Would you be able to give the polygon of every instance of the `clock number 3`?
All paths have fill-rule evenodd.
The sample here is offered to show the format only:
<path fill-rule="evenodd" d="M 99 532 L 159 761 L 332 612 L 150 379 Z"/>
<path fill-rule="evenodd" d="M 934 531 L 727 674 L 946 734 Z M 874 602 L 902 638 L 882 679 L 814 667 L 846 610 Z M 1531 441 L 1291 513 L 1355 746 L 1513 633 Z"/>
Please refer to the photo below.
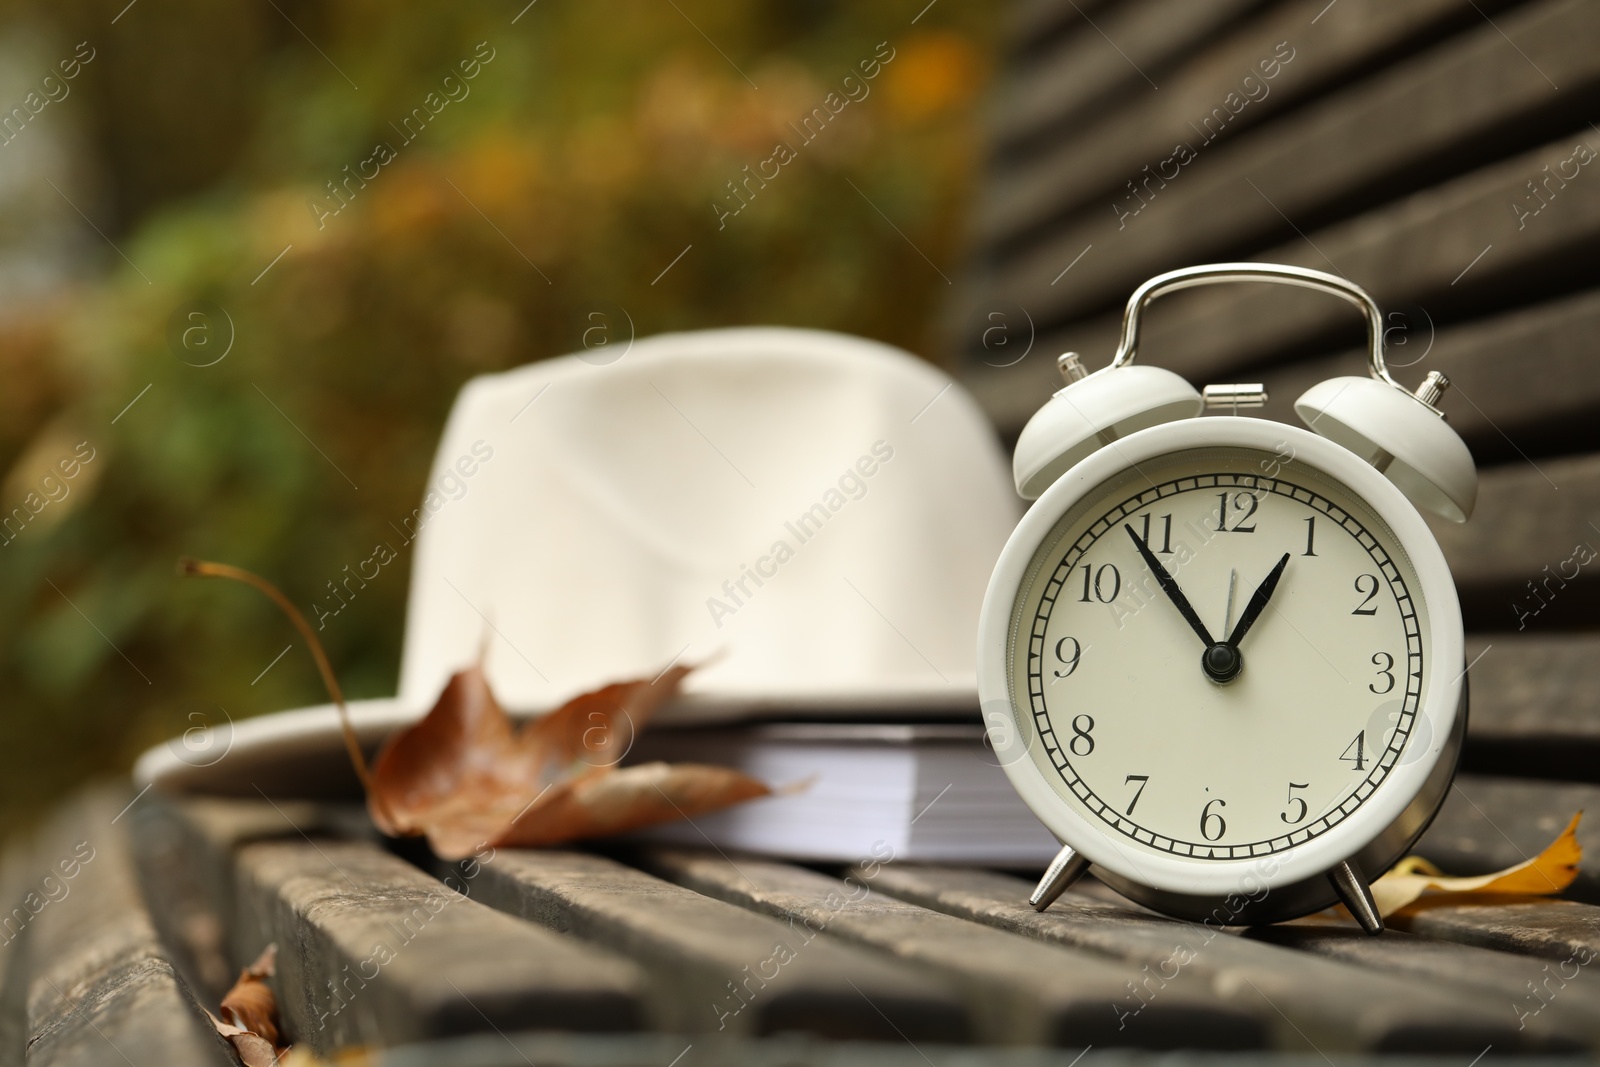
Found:
<path fill-rule="evenodd" d="M 1391 692 L 1394 688 L 1396 680 L 1392 670 L 1395 661 L 1391 654 L 1384 652 L 1377 652 L 1371 658 L 1371 662 L 1378 667 L 1377 674 L 1383 678 L 1387 683 L 1384 688 L 1379 688 L 1377 682 L 1371 682 L 1368 687 L 1371 692 L 1381 695 Z"/>

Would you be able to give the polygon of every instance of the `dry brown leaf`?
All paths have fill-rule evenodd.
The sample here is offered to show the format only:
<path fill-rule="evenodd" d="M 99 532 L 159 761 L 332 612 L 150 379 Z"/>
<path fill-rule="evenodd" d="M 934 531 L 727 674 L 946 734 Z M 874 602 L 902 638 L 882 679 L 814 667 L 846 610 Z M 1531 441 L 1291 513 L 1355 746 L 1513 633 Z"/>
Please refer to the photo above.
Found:
<path fill-rule="evenodd" d="M 1461 898 L 1476 895 L 1553 895 L 1564 891 L 1576 877 L 1583 851 L 1575 836 L 1582 815 L 1581 811 L 1574 815 L 1565 830 L 1535 858 L 1496 873 L 1469 877 L 1446 876 L 1436 866 L 1417 856 L 1407 856 L 1371 886 L 1380 914 L 1387 917 L 1426 896 L 1428 900 L 1437 897 Z"/>
<path fill-rule="evenodd" d="M 278 1044 L 280 1037 L 276 997 L 266 980 L 275 974 L 276 944 L 269 944 L 257 960 L 242 971 L 239 978 L 221 1000 L 221 1019 L 209 1016 L 219 1034 L 229 1041 L 246 1067 L 273 1067 L 281 1052 Z"/>
<path fill-rule="evenodd" d="M 772 790 L 762 782 L 729 768 L 707 765 L 652 762 L 607 772 L 585 774 L 558 784 L 503 832 L 495 844 L 513 847 L 542 847 L 573 840 L 607 836 L 659 823 L 688 818 L 770 794 Z"/>
<path fill-rule="evenodd" d="M 692 667 L 673 666 L 653 679 L 616 683 L 579 695 L 560 708 L 515 728 L 493 695 L 480 663 L 453 675 L 432 710 L 421 721 L 390 736 L 369 770 L 327 658 L 310 626 L 283 594 L 260 576 L 223 564 L 183 559 L 180 572 L 250 583 L 276 602 L 307 641 L 339 713 L 347 749 L 366 793 L 369 812 L 377 827 L 392 836 L 425 834 L 438 856 L 447 860 L 463 859 L 487 845 L 536 846 L 599 837 L 711 811 L 772 793 L 764 783 L 731 769 L 691 764 L 654 764 L 616 769 L 656 709 L 675 694 Z"/>
<path fill-rule="evenodd" d="M 710 811 L 771 792 L 763 783 L 725 767 L 653 764 L 617 770 L 616 766 L 658 706 L 671 697 L 692 667 L 673 667 L 654 680 L 617 683 L 581 695 L 547 715 L 515 728 L 495 699 L 479 665 L 456 673 L 425 720 L 390 737 L 375 762 L 372 775 L 377 796 L 368 808 L 387 833 L 425 832 L 436 853 L 446 859 L 462 859 L 488 844 L 533 847 L 608 835 Z M 394 823 L 383 822 L 383 808 L 393 815 Z"/>

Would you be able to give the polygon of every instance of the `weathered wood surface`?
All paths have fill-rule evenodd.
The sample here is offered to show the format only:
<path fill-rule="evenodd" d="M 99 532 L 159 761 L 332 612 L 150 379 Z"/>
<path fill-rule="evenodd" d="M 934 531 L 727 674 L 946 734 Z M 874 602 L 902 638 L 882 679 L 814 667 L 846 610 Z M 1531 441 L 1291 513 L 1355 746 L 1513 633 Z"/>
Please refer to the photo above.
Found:
<path fill-rule="evenodd" d="M 1583 903 L 1509 897 L 1498 901 L 1487 898 L 1470 904 L 1453 904 L 1447 900 L 1422 902 L 1393 917 L 1392 925 L 1426 937 L 1535 956 L 1569 966 L 1557 970 L 1565 980 L 1572 981 L 1572 966 L 1592 980 L 1591 966 L 1600 954 L 1600 908 Z"/>
<path fill-rule="evenodd" d="M 1578 838 L 1588 857 L 1600 856 L 1600 786 L 1487 777 L 1459 774 L 1443 807 L 1414 850 L 1453 874 L 1482 874 L 1506 868 L 1534 857 L 1567 826 L 1574 813 L 1584 810 L 1594 814 L 1579 824 Z M 1582 868 L 1567 895 L 1573 899 L 1600 901 L 1600 874 L 1592 858 Z"/>
<path fill-rule="evenodd" d="M 1147 77 L 1165 76 L 1171 63 L 1196 49 L 1205 39 L 1251 8 L 1260 6 L 1260 0 L 1192 0 L 1176 6 L 1157 0 L 1127 0 L 1096 15 L 1065 10 L 1082 24 L 1077 32 L 1063 35 L 1050 47 L 1015 67 L 1015 73 L 998 87 L 989 120 L 991 135 L 1002 151 L 1016 151 L 1022 141 L 1037 149 L 1043 139 L 1058 136 L 1092 112 L 1116 109 L 1119 96 L 1156 92 L 1157 88 Z"/>
<path fill-rule="evenodd" d="M 638 961 L 651 972 L 655 1021 L 659 1026 L 683 1031 L 767 1034 L 802 1028 L 837 1038 L 965 1040 L 971 1031 L 967 1010 L 950 985 L 914 968 L 815 932 L 796 922 L 783 922 L 702 895 L 601 856 L 573 852 L 500 850 L 474 881 L 474 892 L 484 901 L 540 925 L 603 944 Z"/>
<path fill-rule="evenodd" d="M 1098 17 L 1101 11 L 1115 7 L 1126 0 L 1018 0 L 1007 9 L 1005 37 L 1010 48 L 1021 55 L 1041 51 L 1074 34 L 1088 32 L 1084 15 Z"/>
<path fill-rule="evenodd" d="M 1233 1053 L 1224 1058 L 1213 1052 L 1145 1052 L 1101 1049 L 1067 1050 L 951 1046 L 923 1042 L 823 1043 L 792 1035 L 765 1039 L 716 1039 L 700 1034 L 691 1039 L 662 1035 L 609 1037 L 513 1034 L 504 1038 L 492 1035 L 393 1050 L 383 1057 L 383 1067 L 528 1067 L 529 1063 L 544 1067 L 930 1067 L 1130 1067 L 1214 1067 L 1223 1062 L 1251 1067 L 1326 1067 L 1328 1060 L 1299 1053 Z M 1470 1057 L 1450 1058 L 1423 1055 L 1369 1056 L 1338 1055 L 1336 1067 L 1468 1067 Z M 1546 1067 L 1589 1065 L 1590 1058 L 1573 1055 L 1538 1060 Z M 1496 1062 L 1491 1052 L 1483 1064 Z"/>
<path fill-rule="evenodd" d="M 503 1030 L 557 1028 L 581 1031 L 626 1031 L 640 1026 L 643 977 L 633 965 L 605 951 L 515 920 L 452 888 L 476 889 L 463 875 L 447 885 L 369 842 L 287 840 L 247 844 L 237 851 L 239 910 L 235 940 L 245 957 L 267 942 L 278 942 L 282 1008 L 293 1031 L 320 1053 L 352 1044 L 385 1045 L 428 1037 L 497 1028 Z"/>
<path fill-rule="evenodd" d="M 23 1011 L 26 1022 L 26 1060 L 29 1064 L 94 1067 L 117 1063 L 227 1066 L 235 1062 L 227 1045 L 216 1034 L 160 944 L 137 884 L 120 812 L 134 797 L 130 790 L 114 789 L 86 795 L 66 807 L 42 830 L 6 880 L 9 889 L 25 891 L 4 919 L 6 935 L 17 942 L 7 956 L 7 1006 Z M 10 1062 L 22 1063 L 21 1048 L 9 1048 Z M 21 994 L 14 1003 L 9 986 Z"/>
<path fill-rule="evenodd" d="M 1125 106 L 1108 110 L 1096 121 L 1022 164 L 994 174 L 980 207 L 979 230 L 995 243 L 1010 241 L 1102 196 L 1111 197 L 1126 181 L 1144 178 L 1142 168 L 1168 158 L 1179 140 L 1198 144 L 1209 131 L 1219 143 L 1264 122 L 1382 56 L 1404 50 L 1409 42 L 1429 39 L 1447 27 L 1468 25 L 1459 6 L 1440 0 L 1395 4 L 1374 0 L 1341 0 L 1337 10 L 1311 24 L 1325 4 L 1310 0 L 1273 6 L 1163 77 L 1159 91 L 1129 96 Z M 1243 96 L 1242 82 L 1247 73 L 1260 76 L 1259 62 L 1272 59 L 1279 44 L 1287 41 L 1293 56 L 1266 85 L 1269 91 L 1230 116 L 1224 105 L 1230 92 Z M 1224 126 L 1216 117 L 1210 130 L 1195 131 L 1215 108 L 1230 119 Z M 1489 10 L 1505 4 L 1479 5 Z"/>
<path fill-rule="evenodd" d="M 893 865 L 878 871 L 875 887 L 907 901 L 1029 937 L 1085 948 L 1135 963 L 1151 976 L 1142 994 L 1156 1000 L 1167 987 L 1188 980 L 1204 983 L 1246 1012 L 1266 1005 L 1276 1016 L 1275 1046 L 1324 1052 L 1370 1050 L 1480 1053 L 1488 1044 L 1502 1050 L 1559 1047 L 1574 1038 L 1552 1032 L 1549 1021 L 1519 1031 L 1499 998 L 1469 987 L 1442 981 L 1424 986 L 1393 975 L 1245 939 L 1217 928 L 1147 916 L 1077 894 L 1068 894 L 1042 914 L 1025 903 L 1030 884 L 1012 877 L 976 870 Z M 1143 998 L 1130 991 L 1128 1003 L 1135 1009 Z"/>
<path fill-rule="evenodd" d="M 683 850 L 659 850 L 646 857 L 648 868 L 695 891 L 887 953 L 948 977 L 974 1012 L 978 1040 L 992 1044 L 1054 1045 L 1072 1047 L 1259 1048 L 1269 1022 L 1259 1014 L 1243 1014 L 1202 987 L 1174 991 L 1129 1020 L 1119 1016 L 1115 1006 L 1126 997 L 1128 984 L 1144 977 L 1137 967 L 1070 947 L 1033 942 L 874 892 L 869 869 L 843 881 L 788 864 L 743 857 L 736 862 L 716 854 Z"/>
<path fill-rule="evenodd" d="M 1472 519 L 1463 525 L 1433 520 L 1430 524 L 1456 579 L 1469 629 L 1541 633 L 1565 624 L 1592 623 L 1600 618 L 1600 532 L 1595 502 L 1600 499 L 1600 453 L 1507 464 L 1480 472 L 1478 507 Z"/>
<path fill-rule="evenodd" d="M 1467 653 L 1469 662 L 1476 661 L 1470 673 L 1472 696 L 1468 738 L 1462 761 L 1463 770 L 1479 774 L 1600 783 L 1600 685 L 1595 684 L 1600 668 L 1600 639 L 1584 634 L 1538 636 L 1499 634 L 1469 639 Z"/>
<path fill-rule="evenodd" d="M 1595 374 L 1594 340 L 1600 333 L 1600 292 L 1591 290 L 1465 324 L 1440 328 L 1430 322 L 1428 309 L 1411 308 L 1392 319 L 1388 357 L 1396 376 L 1414 385 L 1429 370 L 1446 372 L 1453 385 L 1442 404 L 1453 427 L 1464 437 L 1480 465 L 1502 464 L 1600 447 L 1600 375 Z M 1365 353 L 1353 349 L 1341 355 L 1267 369 L 1255 374 L 1269 386 L 1272 396 L 1261 415 L 1299 425 L 1292 403 L 1309 387 L 1330 377 L 1365 373 Z"/>
<path fill-rule="evenodd" d="M 1585 124 L 1566 136 L 1356 217 L 1311 231 L 1246 258 L 1308 266 L 1354 278 L 1387 308 L 1421 303 L 1443 320 L 1555 296 L 1588 276 L 1584 258 L 1600 230 L 1600 182 L 1570 181 L 1533 219 L 1520 219 L 1511 207 L 1530 195 L 1525 184 L 1573 155 L 1577 144 L 1600 145 L 1600 137 Z M 1362 321 L 1347 305 L 1321 294 L 1271 285 L 1235 285 L 1177 294 L 1154 304 L 1140 350 L 1162 365 L 1203 381 L 1244 365 L 1283 360 L 1361 343 Z M 1059 335 L 1041 334 L 1047 351 L 1077 330 L 1064 326 Z M 1094 268 L 1087 257 L 1078 267 Z"/>
<path fill-rule="evenodd" d="M 140 882 L 147 899 L 161 902 L 151 915 L 181 974 L 209 1005 L 219 1003 L 244 961 L 235 961 L 227 933 L 236 928 L 233 851 L 249 841 L 312 834 L 375 835 L 361 812 L 298 801 L 239 800 L 228 798 L 190 798 L 180 802 L 149 795 L 131 809 L 124 821 L 134 841 Z"/>
<path fill-rule="evenodd" d="M 1548 1014 L 1544 1021 L 1562 1034 L 1581 1036 L 1587 1048 L 1600 1048 L 1600 983 L 1561 982 L 1565 989 L 1559 999 L 1541 986 L 1552 978 L 1552 962 L 1536 957 L 1453 942 L 1433 940 L 1390 929 L 1376 939 L 1348 925 L 1301 919 L 1292 923 L 1251 929 L 1249 937 L 1396 975 L 1411 975 L 1418 979 L 1468 985 L 1503 998 L 1507 1011 L 1517 1023 Z"/>
<path fill-rule="evenodd" d="M 1379 189 L 1391 198 L 1451 172 L 1463 157 L 1496 158 L 1503 145 L 1519 151 L 1548 138 L 1588 132 L 1581 103 L 1600 80 L 1600 58 L 1588 44 L 1600 33 L 1600 11 L 1587 0 L 1549 0 L 1507 13 L 1501 27 L 1539 60 L 1539 69 L 1571 93 L 1553 101 L 1549 82 L 1527 64 L 1507 64 L 1505 38 L 1487 21 L 1429 51 L 1297 112 L 1291 120 L 1211 148 L 1201 143 L 1202 159 L 1155 179 L 1137 195 L 1126 190 L 1053 232 L 1048 241 L 1006 260 L 993 275 L 992 286 L 1029 309 L 1040 323 L 1053 323 L 1113 304 L 1145 278 L 1174 267 L 1297 239 L 1295 231 L 1316 229 L 1345 205 L 1376 199 Z M 1051 284 L 1064 263 L 1089 244 L 1095 249 L 1069 281 Z"/>

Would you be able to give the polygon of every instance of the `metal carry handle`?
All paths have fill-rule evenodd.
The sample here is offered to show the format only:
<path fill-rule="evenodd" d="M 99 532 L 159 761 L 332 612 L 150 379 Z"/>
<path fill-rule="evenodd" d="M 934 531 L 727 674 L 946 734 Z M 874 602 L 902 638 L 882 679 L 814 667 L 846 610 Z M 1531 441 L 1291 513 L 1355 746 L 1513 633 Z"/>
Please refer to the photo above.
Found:
<path fill-rule="evenodd" d="M 1369 342 L 1369 371 L 1372 377 L 1407 392 L 1388 372 L 1383 353 L 1384 326 L 1382 312 L 1375 300 L 1361 288 L 1342 277 L 1296 266 L 1247 262 L 1234 262 L 1199 265 L 1175 270 L 1153 277 L 1139 286 L 1131 296 L 1125 310 L 1119 346 L 1110 366 L 1114 368 L 1132 364 L 1136 357 L 1141 314 L 1148 303 L 1162 295 L 1193 287 L 1226 282 L 1257 281 L 1292 285 L 1335 295 L 1358 307 L 1366 316 Z"/>

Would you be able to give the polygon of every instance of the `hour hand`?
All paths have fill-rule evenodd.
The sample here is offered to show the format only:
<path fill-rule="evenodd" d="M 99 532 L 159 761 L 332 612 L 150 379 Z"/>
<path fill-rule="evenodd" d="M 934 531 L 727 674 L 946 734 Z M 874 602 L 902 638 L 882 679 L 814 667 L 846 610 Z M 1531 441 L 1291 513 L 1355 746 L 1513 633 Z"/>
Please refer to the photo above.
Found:
<path fill-rule="evenodd" d="M 1185 620 L 1208 648 L 1216 643 L 1175 581 L 1130 524 L 1125 524 L 1125 528 L 1140 554 L 1156 578 L 1161 588 Z"/>
<path fill-rule="evenodd" d="M 1227 640 L 1227 644 L 1236 648 L 1245 635 L 1265 608 L 1289 561 L 1291 555 L 1285 554 L 1254 592 L 1244 611 Z"/>

